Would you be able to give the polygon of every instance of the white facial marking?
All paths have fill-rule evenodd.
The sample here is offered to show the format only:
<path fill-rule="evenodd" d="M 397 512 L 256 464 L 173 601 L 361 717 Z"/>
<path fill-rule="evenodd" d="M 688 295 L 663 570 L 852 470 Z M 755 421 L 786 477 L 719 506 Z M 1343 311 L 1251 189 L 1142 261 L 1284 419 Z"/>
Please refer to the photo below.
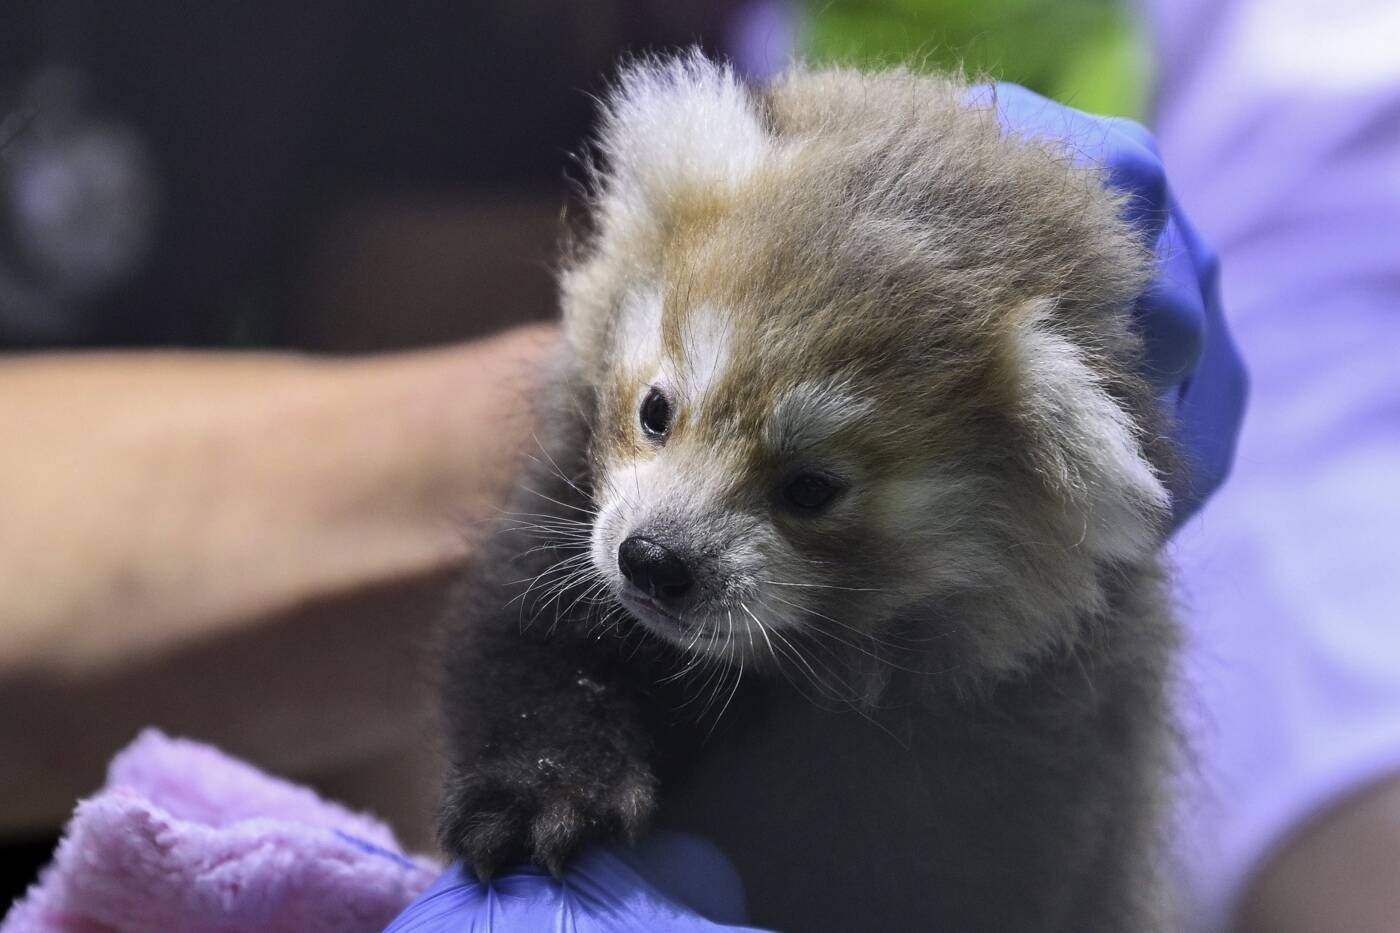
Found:
<path fill-rule="evenodd" d="M 677 362 L 687 402 L 695 408 L 703 407 L 704 397 L 722 376 L 729 361 L 731 328 L 728 320 L 713 309 L 703 309 L 690 315 L 684 323 L 682 341 L 685 356 Z"/>
<path fill-rule="evenodd" d="M 648 369 L 654 366 L 660 354 L 661 338 L 662 300 L 660 292 L 653 288 L 646 288 L 627 293 L 619 309 L 614 338 L 618 363 L 630 370 Z"/>

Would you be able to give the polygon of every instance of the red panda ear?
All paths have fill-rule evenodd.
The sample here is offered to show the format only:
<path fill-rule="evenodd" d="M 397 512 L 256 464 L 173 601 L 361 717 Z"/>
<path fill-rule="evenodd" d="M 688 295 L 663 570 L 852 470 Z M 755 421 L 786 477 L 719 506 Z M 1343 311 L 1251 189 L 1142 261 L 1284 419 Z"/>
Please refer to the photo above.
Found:
<path fill-rule="evenodd" d="M 1031 433 L 1037 470 L 1062 494 L 1071 511 L 1070 518 L 1082 528 L 1083 545 L 1099 557 L 1128 560 L 1143 557 L 1157 547 L 1171 497 L 1143 452 L 1138 429 L 1128 412 L 1106 391 L 1102 376 L 1088 363 L 1084 351 L 1051 323 L 1052 300 L 1043 299 L 1021 308 L 1012 337 L 1015 369 L 1021 380 L 1021 416 Z"/>
<path fill-rule="evenodd" d="M 716 64 L 697 52 L 671 59 L 643 61 L 626 69 L 606 105 L 600 142 L 606 158 L 601 205 L 605 214 L 613 214 L 617 220 L 642 220 L 663 210 L 678 191 L 735 185 L 751 174 L 769 153 L 773 142 L 752 95 L 728 65 Z"/>

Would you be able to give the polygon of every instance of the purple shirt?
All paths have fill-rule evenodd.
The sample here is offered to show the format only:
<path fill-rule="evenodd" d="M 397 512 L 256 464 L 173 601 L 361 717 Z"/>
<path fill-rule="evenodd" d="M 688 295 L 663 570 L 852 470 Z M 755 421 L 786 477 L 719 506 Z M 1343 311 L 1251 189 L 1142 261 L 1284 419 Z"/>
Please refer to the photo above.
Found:
<path fill-rule="evenodd" d="M 1170 179 L 1188 214 L 1221 254 L 1225 310 L 1252 377 L 1251 399 L 1231 478 L 1204 513 L 1180 532 L 1175 549 L 1189 641 L 1183 707 L 1194 744 L 1178 838 L 1189 930 L 1225 930 L 1243 885 L 1271 851 L 1313 813 L 1363 785 L 1400 771 L 1400 53 L 1400 6 L 1388 0 L 1157 0 L 1150 9 L 1163 69 L 1156 127 Z"/>

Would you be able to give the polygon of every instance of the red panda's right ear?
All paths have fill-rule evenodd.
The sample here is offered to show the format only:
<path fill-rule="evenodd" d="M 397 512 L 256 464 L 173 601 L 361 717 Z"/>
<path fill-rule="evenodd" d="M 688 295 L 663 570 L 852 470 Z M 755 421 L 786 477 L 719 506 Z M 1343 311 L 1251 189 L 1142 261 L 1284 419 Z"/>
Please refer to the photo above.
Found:
<path fill-rule="evenodd" d="M 696 51 L 676 58 L 643 60 L 626 68 L 606 101 L 601 134 L 601 146 L 605 162 L 599 202 L 603 223 L 644 224 L 659 220 L 679 195 L 735 186 L 754 172 L 771 150 L 772 141 L 754 97 L 728 65 L 715 63 Z"/>
<path fill-rule="evenodd" d="M 1128 560 L 1139 559 L 1157 546 L 1170 506 L 1170 495 L 1145 454 L 1140 433 L 1127 411 L 1114 399 L 1080 347 L 1052 323 L 1054 300 L 1032 301 L 1019 310 L 1011 338 L 1020 392 L 1021 420 L 1027 429 L 1037 471 L 1064 500 L 1073 532 L 1090 552 L 1109 559 Z"/>

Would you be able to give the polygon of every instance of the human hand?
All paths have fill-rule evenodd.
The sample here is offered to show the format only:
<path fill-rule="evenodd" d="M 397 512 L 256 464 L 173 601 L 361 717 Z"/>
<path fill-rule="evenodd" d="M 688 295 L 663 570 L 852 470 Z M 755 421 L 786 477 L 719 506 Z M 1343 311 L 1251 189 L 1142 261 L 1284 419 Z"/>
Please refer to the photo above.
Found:
<path fill-rule="evenodd" d="M 562 880 L 536 867 L 518 867 L 483 884 L 459 864 L 451 867 L 386 929 L 385 933 L 463 933 L 474 930 L 531 930 L 565 928 L 580 931 L 648 930 L 657 933 L 759 933 L 742 925 L 744 912 L 742 887 L 732 866 L 713 846 L 694 837 L 660 831 L 645 839 L 635 850 L 588 848 L 571 862 Z"/>
<path fill-rule="evenodd" d="M 519 329 L 462 345 L 403 354 L 334 358 L 257 353 L 119 353 L 0 355 L 0 516 L 0 734 L 0 832 L 36 832 L 58 825 L 78 797 L 100 783 L 110 756 L 145 725 L 201 736 L 277 772 L 363 783 L 352 799 L 381 794 L 384 781 L 356 775 L 369 766 L 425 784 L 428 767 L 402 751 L 422 722 L 421 649 L 474 541 L 462 528 L 493 514 L 530 435 L 529 377 L 554 354 L 554 329 Z M 418 820 L 424 811 L 401 783 L 374 806 Z"/>

